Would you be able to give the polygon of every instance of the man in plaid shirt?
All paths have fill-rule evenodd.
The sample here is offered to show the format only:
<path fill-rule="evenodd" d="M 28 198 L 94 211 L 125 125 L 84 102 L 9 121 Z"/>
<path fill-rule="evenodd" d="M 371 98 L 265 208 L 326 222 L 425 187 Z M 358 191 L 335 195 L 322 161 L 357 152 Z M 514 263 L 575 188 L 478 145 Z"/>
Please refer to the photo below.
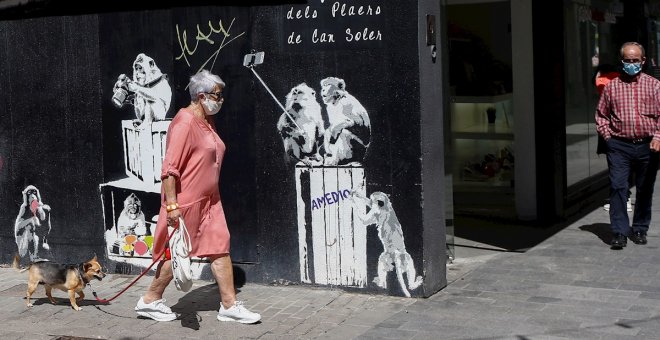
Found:
<path fill-rule="evenodd" d="M 624 72 L 605 86 L 598 105 L 595 116 L 598 133 L 607 141 L 607 158 L 611 185 L 610 196 L 610 220 L 613 236 L 611 243 L 611 249 L 621 249 L 626 246 L 628 236 L 635 244 L 647 244 L 647 233 L 651 219 L 652 196 L 658 168 L 658 152 L 660 148 L 660 81 L 642 72 L 641 69 L 646 60 L 643 46 L 635 42 L 627 42 L 622 45 L 620 52 Z M 636 202 L 633 215 L 632 228 L 626 210 L 627 193 L 629 189 L 628 178 L 631 171 L 634 175 L 636 190 Z"/>

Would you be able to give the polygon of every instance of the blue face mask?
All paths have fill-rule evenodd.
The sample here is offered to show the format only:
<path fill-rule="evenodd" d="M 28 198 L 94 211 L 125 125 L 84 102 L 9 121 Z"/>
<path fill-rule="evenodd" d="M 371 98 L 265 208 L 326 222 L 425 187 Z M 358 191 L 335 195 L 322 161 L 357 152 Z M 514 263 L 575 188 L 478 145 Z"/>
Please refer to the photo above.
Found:
<path fill-rule="evenodd" d="M 641 71 L 641 63 L 625 63 L 624 61 L 623 65 L 623 69 L 625 73 L 631 76 L 633 76 L 637 74 Z"/>

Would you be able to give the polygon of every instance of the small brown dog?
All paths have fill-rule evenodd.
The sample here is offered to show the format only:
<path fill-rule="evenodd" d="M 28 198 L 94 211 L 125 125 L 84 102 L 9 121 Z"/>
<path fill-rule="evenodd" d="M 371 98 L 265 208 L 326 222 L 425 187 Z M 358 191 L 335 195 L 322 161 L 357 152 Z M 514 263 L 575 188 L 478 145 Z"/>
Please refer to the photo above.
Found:
<path fill-rule="evenodd" d="M 42 261 L 31 263 L 30 266 L 22 271 L 28 271 L 27 306 L 32 307 L 30 300 L 31 296 L 36 290 L 39 284 L 44 284 L 46 295 L 53 304 L 57 303 L 51 294 L 52 288 L 57 288 L 68 293 L 71 306 L 78 311 L 83 310 L 77 305 L 77 301 L 81 301 L 84 299 L 83 289 L 94 277 L 100 281 L 106 276 L 95 255 L 91 260 L 78 264 L 61 264 L 48 261 Z M 13 263 L 13 267 L 18 269 L 20 258 L 16 255 Z M 75 293 L 78 293 L 79 297 L 76 301 Z"/>

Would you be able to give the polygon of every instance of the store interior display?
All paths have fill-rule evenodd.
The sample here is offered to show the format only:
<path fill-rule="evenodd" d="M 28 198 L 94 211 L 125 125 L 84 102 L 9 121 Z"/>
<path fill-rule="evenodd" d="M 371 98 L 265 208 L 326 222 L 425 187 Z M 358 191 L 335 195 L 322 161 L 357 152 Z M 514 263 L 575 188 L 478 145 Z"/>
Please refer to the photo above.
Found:
<path fill-rule="evenodd" d="M 511 106 L 511 94 L 495 96 L 470 96 L 452 97 L 451 110 L 451 131 L 454 160 L 454 191 L 466 190 L 473 191 L 481 187 L 486 188 L 499 187 L 513 189 L 514 158 L 513 135 L 513 120 Z"/>

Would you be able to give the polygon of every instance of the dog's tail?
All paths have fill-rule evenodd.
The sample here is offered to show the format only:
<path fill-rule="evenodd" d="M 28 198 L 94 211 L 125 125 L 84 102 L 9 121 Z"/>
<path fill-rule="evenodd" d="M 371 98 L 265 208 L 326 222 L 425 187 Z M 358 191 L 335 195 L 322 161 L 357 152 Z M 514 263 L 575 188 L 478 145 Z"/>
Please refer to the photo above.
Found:
<path fill-rule="evenodd" d="M 17 253 L 14 257 L 12 265 L 12 269 L 13 268 L 20 271 L 21 273 L 27 270 L 27 268 L 21 269 L 20 266 L 20 257 Z"/>

